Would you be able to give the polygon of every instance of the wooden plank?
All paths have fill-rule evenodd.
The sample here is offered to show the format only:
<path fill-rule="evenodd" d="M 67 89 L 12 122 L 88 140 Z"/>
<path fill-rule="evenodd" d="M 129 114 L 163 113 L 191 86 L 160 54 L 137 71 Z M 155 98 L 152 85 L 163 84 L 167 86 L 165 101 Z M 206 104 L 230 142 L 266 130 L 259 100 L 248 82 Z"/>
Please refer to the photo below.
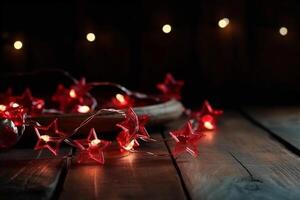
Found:
<path fill-rule="evenodd" d="M 66 164 L 65 160 L 61 159 L 44 159 L 40 160 L 25 160 L 19 161 L 11 160 L 3 162 L 0 162 L 0 199 L 51 199 L 54 194 L 60 178 L 66 169 Z"/>
<path fill-rule="evenodd" d="M 87 199 L 186 199 L 180 181 L 173 164 L 169 156 L 163 157 L 146 156 L 140 153 L 132 153 L 125 157 L 106 160 L 106 164 L 102 166 L 97 164 L 93 165 L 81 165 L 73 164 L 68 173 L 60 199 L 78 199 L 82 200 Z M 161 142 L 156 143 L 143 144 L 141 149 L 155 153 L 168 153 L 165 144 Z M 157 139 L 162 139 L 161 135 L 156 134 L 153 136 Z"/>
<path fill-rule="evenodd" d="M 45 150 L 35 151 L 32 149 L 13 149 L 0 152 L 0 200 L 11 199 L 52 199 L 56 194 L 59 189 L 58 186 L 65 175 L 67 170 L 67 162 L 68 158 L 65 156 L 70 154 L 70 148 L 65 148 L 60 151 L 59 155 L 55 157 Z"/>
<path fill-rule="evenodd" d="M 194 159 L 190 156 L 185 154 L 177 158 L 176 161 L 181 173 L 187 189 L 192 199 L 299 199 L 300 193 L 300 161 L 299 157 L 290 152 L 283 146 L 276 141 L 271 139 L 268 133 L 257 127 L 245 119 L 238 113 L 228 111 L 220 118 L 218 130 L 213 132 L 205 132 L 206 136 L 202 140 L 199 147 L 200 155 L 199 159 Z M 174 142 L 168 142 L 169 146 L 173 148 Z M 175 128 L 174 124 L 170 124 L 168 128 Z"/>
<path fill-rule="evenodd" d="M 261 107 L 249 107 L 243 109 L 246 114 L 258 123 L 260 124 L 277 136 L 292 146 L 300 151 L 300 106 L 286 106 L 284 107 L 267 107 L 269 108 Z"/>
<path fill-rule="evenodd" d="M 42 159 L 49 159 L 49 160 L 53 158 L 62 158 L 66 157 L 71 156 L 72 152 L 71 153 L 71 148 L 67 147 L 63 147 L 65 148 L 61 148 L 57 156 L 55 156 L 49 151 L 45 149 L 46 150 L 39 150 L 35 151 L 34 149 L 24 148 L 15 148 L 7 150 L 1 150 L 0 153 L 0 162 L 6 160 L 23 160 Z"/>

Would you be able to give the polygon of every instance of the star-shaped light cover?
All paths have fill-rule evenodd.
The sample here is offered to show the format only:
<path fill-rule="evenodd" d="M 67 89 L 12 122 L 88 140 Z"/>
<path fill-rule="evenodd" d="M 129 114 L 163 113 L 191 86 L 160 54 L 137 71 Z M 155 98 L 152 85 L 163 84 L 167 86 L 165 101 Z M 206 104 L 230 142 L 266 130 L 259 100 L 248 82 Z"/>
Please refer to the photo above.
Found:
<path fill-rule="evenodd" d="M 9 106 L 15 108 L 19 106 L 23 106 L 22 107 L 27 114 L 31 116 L 35 116 L 41 114 L 44 108 L 45 104 L 44 100 L 42 99 L 37 98 L 33 97 L 31 92 L 30 89 L 26 89 L 22 95 L 21 96 L 11 97 L 9 101 L 10 101 Z"/>
<path fill-rule="evenodd" d="M 170 98 L 174 98 L 180 100 L 181 98 L 181 90 L 184 84 L 184 81 L 180 80 L 175 80 L 175 79 L 171 73 L 168 73 L 165 78 L 164 82 L 162 83 L 157 84 L 157 87 L 165 96 L 166 97 L 170 99 Z"/>
<path fill-rule="evenodd" d="M 195 157 L 198 157 L 199 154 L 198 145 L 202 136 L 203 135 L 199 133 L 194 131 L 190 122 L 187 122 L 184 126 L 184 127 L 178 130 L 174 131 L 172 131 L 169 133 L 174 140 L 175 140 L 176 144 L 172 152 L 174 156 L 177 156 L 185 152 L 185 151 Z"/>
<path fill-rule="evenodd" d="M 80 102 L 83 100 L 80 98 L 84 98 L 86 95 L 91 89 L 92 88 L 91 85 L 86 83 L 86 79 L 85 78 L 81 78 L 78 82 L 70 87 L 70 92 L 69 94 L 71 98 L 79 98 Z"/>
<path fill-rule="evenodd" d="M 112 143 L 110 141 L 102 140 L 98 139 L 97 135 L 94 128 L 92 128 L 89 133 L 88 137 L 86 139 L 74 140 L 75 145 L 76 145 L 80 152 L 79 151 L 78 161 L 79 163 L 86 162 L 90 160 L 93 160 L 101 164 L 104 164 L 105 160 L 104 159 L 104 154 L 103 152 L 106 147 Z"/>
<path fill-rule="evenodd" d="M 26 115 L 24 110 L 23 107 L 19 106 L 14 108 L 14 107 L 7 106 L 1 105 L 3 106 L 0 106 L 4 110 L 0 109 L 0 118 L 8 119 L 12 121 L 18 127 L 24 125 L 25 121 L 25 119 Z"/>
<path fill-rule="evenodd" d="M 224 112 L 221 110 L 214 110 L 210 104 L 207 100 L 205 100 L 202 107 L 200 111 L 195 111 L 197 112 L 192 113 L 192 117 L 196 118 L 197 119 L 199 123 L 199 128 L 197 129 L 204 130 L 214 130 L 216 127 L 216 118 Z"/>
<path fill-rule="evenodd" d="M 117 137 L 117 141 L 120 145 L 121 149 L 129 151 L 135 149 L 133 148 L 139 146 L 137 139 L 141 139 L 142 140 L 147 141 L 151 140 L 150 136 L 147 131 L 145 127 L 145 125 L 149 119 L 149 117 L 145 115 L 141 116 L 137 116 L 137 115 L 131 107 L 127 109 L 126 114 L 126 118 L 122 123 L 116 125 L 122 129 L 122 130 L 118 136 Z"/>
<path fill-rule="evenodd" d="M 55 155 L 57 155 L 57 153 L 59 150 L 60 145 L 62 141 L 63 141 L 67 134 L 59 130 L 58 131 L 57 119 L 55 119 L 55 120 L 48 125 L 49 126 L 36 126 L 34 127 L 36 135 L 37 135 L 38 139 L 37 143 L 34 150 L 47 149 Z"/>
<path fill-rule="evenodd" d="M 111 101 L 112 101 L 113 106 L 120 109 L 128 108 L 132 106 L 133 106 L 133 98 L 130 97 L 130 96 L 123 94 L 119 94 L 119 93 L 114 96 L 116 97 L 113 97 Z"/>
<path fill-rule="evenodd" d="M 59 84 L 56 91 L 52 97 L 52 101 L 57 102 L 59 105 L 59 110 L 64 111 L 66 110 L 66 106 L 68 106 L 71 102 L 72 99 L 69 96 L 69 89 L 65 88 L 64 85 L 60 84 Z"/>
<path fill-rule="evenodd" d="M 70 87 L 70 90 L 69 88 L 65 88 L 62 84 L 59 84 L 57 89 L 53 96 L 52 97 L 52 101 L 57 102 L 59 105 L 59 110 L 65 112 L 84 113 L 92 111 L 91 106 L 93 102 L 89 96 L 87 95 L 91 87 L 88 83 L 87 85 L 85 78 L 83 78 L 75 84 Z"/>

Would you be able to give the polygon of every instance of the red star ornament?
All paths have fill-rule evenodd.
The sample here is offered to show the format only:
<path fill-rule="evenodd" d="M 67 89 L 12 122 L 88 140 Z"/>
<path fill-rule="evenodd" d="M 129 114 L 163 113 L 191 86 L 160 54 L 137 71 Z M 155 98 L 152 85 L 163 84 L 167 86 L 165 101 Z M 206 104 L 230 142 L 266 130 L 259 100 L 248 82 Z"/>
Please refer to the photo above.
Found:
<path fill-rule="evenodd" d="M 57 155 L 61 143 L 64 139 L 66 135 L 66 134 L 58 130 L 57 119 L 56 119 L 47 126 L 36 126 L 34 127 L 36 134 L 38 138 L 38 141 L 35 147 L 35 150 L 43 149 L 47 149 L 55 155 Z"/>
<path fill-rule="evenodd" d="M 201 134 L 197 134 L 193 131 L 192 126 L 190 122 L 187 122 L 183 128 L 179 130 L 170 132 L 171 137 L 176 141 L 176 144 L 172 152 L 174 156 L 180 155 L 186 151 L 187 152 L 193 156 L 196 157 L 198 157 L 199 153 L 198 146 L 200 140 L 202 136 Z"/>
<path fill-rule="evenodd" d="M 184 81 L 180 80 L 175 80 L 171 73 L 167 73 L 167 74 L 163 83 L 161 83 L 157 84 L 157 88 L 167 97 L 170 98 L 174 98 L 180 100 L 181 98 L 181 90 L 184 84 Z"/>
<path fill-rule="evenodd" d="M 52 101 L 57 102 L 59 105 L 59 109 L 62 111 L 66 111 L 66 107 L 70 104 L 72 100 L 69 95 L 69 89 L 65 88 L 62 84 L 59 84 L 56 91 L 52 97 Z"/>
<path fill-rule="evenodd" d="M 132 106 L 133 104 L 133 100 L 130 96 L 123 94 L 116 94 L 115 97 L 113 97 L 111 101 L 114 107 L 121 109 L 127 108 Z"/>
<path fill-rule="evenodd" d="M 76 84 L 71 86 L 69 93 L 69 96 L 72 98 L 78 98 L 81 104 L 82 102 L 83 104 L 83 99 L 92 87 L 91 85 L 86 83 L 86 79 L 85 78 L 81 78 Z"/>
<path fill-rule="evenodd" d="M 26 113 L 27 113 L 30 115 L 37 115 L 41 113 L 43 111 L 45 103 L 43 99 L 36 98 L 32 96 L 30 89 L 26 89 L 22 95 L 23 96 L 15 97 L 11 97 L 10 100 L 10 106 L 13 107 L 23 106 L 24 109 Z"/>
<path fill-rule="evenodd" d="M 132 137 L 132 135 L 130 135 L 128 129 L 127 129 L 123 127 L 119 126 L 122 130 L 119 134 L 116 139 L 118 143 L 121 148 L 121 152 L 126 151 L 130 151 L 139 146 L 139 144 L 136 138 Z"/>
<path fill-rule="evenodd" d="M 102 140 L 98 139 L 97 135 L 94 128 L 92 128 L 89 133 L 88 137 L 86 139 L 74 140 L 74 142 L 77 147 L 80 151 L 78 158 L 78 163 L 86 162 L 87 161 L 91 159 L 101 164 L 104 164 L 105 161 L 103 152 L 106 147 L 112 143 L 109 141 Z"/>
<path fill-rule="evenodd" d="M 192 114 L 198 121 L 199 123 L 199 130 L 214 130 L 216 127 L 216 120 L 217 116 L 221 115 L 224 112 L 221 110 L 214 110 L 210 104 L 207 100 L 205 100 L 201 109 L 201 110 Z"/>
<path fill-rule="evenodd" d="M 87 85 L 86 82 L 84 78 L 82 78 L 79 82 L 74 85 L 71 86 L 70 89 L 64 87 L 61 83 L 58 87 L 52 98 L 53 101 L 58 103 L 59 105 L 59 110 L 66 112 L 82 113 L 80 108 L 78 111 L 78 107 L 83 106 L 87 106 L 90 108 L 93 103 L 92 99 L 87 94 L 91 87 L 88 83 Z M 90 109 L 88 112 L 91 111 Z"/>
<path fill-rule="evenodd" d="M 5 109 L 2 111 L 0 111 L 0 117 L 3 118 L 8 119 L 12 121 L 13 121 L 16 126 L 20 126 L 24 125 L 25 121 L 25 119 L 26 115 L 24 110 L 21 106 L 15 107 L 17 108 L 6 106 L 5 105 Z"/>
<path fill-rule="evenodd" d="M 118 142 L 121 147 L 126 150 L 131 150 L 134 147 L 139 146 L 137 139 L 140 139 L 146 141 L 150 141 L 151 139 L 145 127 L 145 125 L 149 119 L 149 117 L 145 115 L 141 116 L 137 116 L 137 115 L 131 107 L 127 109 L 126 114 L 126 118 L 122 123 L 116 125 L 122 129 L 122 130 L 118 136 L 117 139 Z M 131 147 L 133 147 L 132 148 L 128 148 Z"/>

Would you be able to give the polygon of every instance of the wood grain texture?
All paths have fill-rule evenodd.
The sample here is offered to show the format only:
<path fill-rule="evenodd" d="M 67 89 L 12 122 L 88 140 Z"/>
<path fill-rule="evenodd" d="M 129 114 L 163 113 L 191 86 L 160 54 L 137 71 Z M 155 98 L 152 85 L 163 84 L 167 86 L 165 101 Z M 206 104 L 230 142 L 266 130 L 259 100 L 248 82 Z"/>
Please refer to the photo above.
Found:
<path fill-rule="evenodd" d="M 45 150 L 39 151 L 35 151 L 31 149 L 13 149 L 5 151 L 1 151 L 0 156 L 0 200 L 13 199 L 21 199 L 19 200 L 28 199 L 51 199 L 55 194 L 58 188 L 59 183 L 65 174 L 67 169 L 67 158 L 64 156 L 70 154 L 70 149 L 63 149 L 56 158 Z"/>
<path fill-rule="evenodd" d="M 93 165 L 81 165 L 73 164 L 68 173 L 60 199 L 78 199 L 82 200 L 89 199 L 186 199 L 179 178 L 172 162 L 169 156 L 163 157 L 146 156 L 140 153 L 132 153 L 125 157 L 106 160 L 105 166 Z M 157 153 L 168 153 L 164 143 L 158 142 L 159 143 L 143 144 L 141 149 Z M 155 139 L 162 139 L 160 134 L 154 134 Z"/>
<path fill-rule="evenodd" d="M 190 156 L 185 154 L 177 158 L 176 162 L 179 168 L 186 186 L 192 199 L 299 199 L 300 193 L 300 161 L 299 157 L 286 150 L 283 146 L 276 141 L 271 139 L 267 133 L 246 120 L 239 114 L 227 111 L 220 119 L 218 130 L 213 132 L 205 132 L 206 136 L 202 140 L 199 147 L 200 155 L 198 159 L 194 159 Z M 179 124 L 173 123 L 168 128 L 174 129 Z M 174 146 L 174 142 L 168 142 L 171 148 Z"/>
<path fill-rule="evenodd" d="M 300 151 L 300 106 L 286 106 L 284 107 L 249 107 L 243 109 L 251 118 L 265 127 L 277 136 L 294 147 Z"/>

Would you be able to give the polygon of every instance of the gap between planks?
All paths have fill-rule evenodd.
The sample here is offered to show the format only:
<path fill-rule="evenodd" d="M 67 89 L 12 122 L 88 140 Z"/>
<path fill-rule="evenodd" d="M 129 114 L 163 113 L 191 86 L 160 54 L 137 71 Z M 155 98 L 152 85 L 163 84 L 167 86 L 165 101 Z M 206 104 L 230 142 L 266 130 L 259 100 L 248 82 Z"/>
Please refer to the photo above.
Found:
<path fill-rule="evenodd" d="M 300 148 L 298 145 L 292 144 L 290 140 L 285 138 L 284 136 L 280 135 L 275 131 L 270 128 L 266 125 L 263 124 L 259 119 L 255 118 L 255 115 L 251 115 L 250 113 L 243 109 L 239 109 L 239 112 L 248 120 L 256 126 L 262 129 L 268 133 L 276 140 L 284 146 L 286 147 L 286 149 L 295 154 L 298 156 L 300 156 Z"/>

